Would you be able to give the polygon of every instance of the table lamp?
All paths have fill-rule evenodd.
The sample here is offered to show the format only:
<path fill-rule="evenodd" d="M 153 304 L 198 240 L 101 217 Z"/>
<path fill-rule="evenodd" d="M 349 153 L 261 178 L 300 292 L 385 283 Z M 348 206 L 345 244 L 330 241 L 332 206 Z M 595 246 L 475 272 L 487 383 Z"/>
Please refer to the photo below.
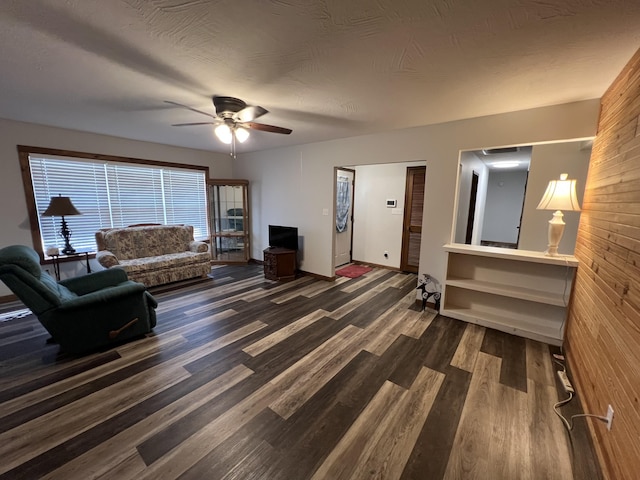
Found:
<path fill-rule="evenodd" d="M 562 210 L 567 211 L 580 211 L 580 207 L 576 195 L 576 179 L 567 180 L 568 174 L 562 173 L 559 180 L 552 180 L 550 181 L 542 199 L 536 208 L 547 210 L 555 210 L 552 218 L 549 222 L 548 235 L 548 247 L 545 254 L 549 256 L 558 256 L 558 245 L 562 237 L 565 225 Z"/>
<path fill-rule="evenodd" d="M 60 233 L 65 241 L 65 245 L 62 251 L 63 254 L 67 255 L 75 253 L 75 249 L 71 246 L 70 241 L 71 232 L 68 228 L 67 224 L 65 220 L 65 216 L 75 215 L 79 215 L 81 214 L 72 203 L 69 197 L 64 197 L 60 195 L 57 197 L 51 197 L 50 204 L 42 215 L 43 216 L 58 216 L 62 217 L 62 223 Z"/>

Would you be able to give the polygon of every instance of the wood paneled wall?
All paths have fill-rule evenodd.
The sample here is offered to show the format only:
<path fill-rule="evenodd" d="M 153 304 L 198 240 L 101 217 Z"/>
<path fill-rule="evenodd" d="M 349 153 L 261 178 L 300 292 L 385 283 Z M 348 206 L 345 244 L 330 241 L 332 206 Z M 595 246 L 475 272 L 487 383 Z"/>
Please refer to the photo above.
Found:
<path fill-rule="evenodd" d="M 613 406 L 615 413 L 611 432 L 607 430 L 605 424 L 595 420 L 589 420 L 602 467 L 610 479 L 637 479 L 640 471 L 640 143 L 640 51 L 639 49 L 602 98 L 598 132 L 593 148 L 584 198 L 575 254 L 580 261 L 567 328 L 567 354 L 579 395 L 587 412 L 605 415 L 608 403 Z"/>

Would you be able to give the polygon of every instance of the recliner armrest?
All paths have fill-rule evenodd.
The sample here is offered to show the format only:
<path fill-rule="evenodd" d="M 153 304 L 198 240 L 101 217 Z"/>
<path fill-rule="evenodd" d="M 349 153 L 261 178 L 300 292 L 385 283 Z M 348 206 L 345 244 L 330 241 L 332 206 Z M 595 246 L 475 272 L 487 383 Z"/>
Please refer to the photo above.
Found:
<path fill-rule="evenodd" d="M 153 308 L 157 308 L 158 304 L 157 300 L 153 296 L 148 290 L 145 294 L 148 304 Z"/>
<path fill-rule="evenodd" d="M 100 290 L 91 292 L 65 301 L 60 305 L 59 310 L 71 310 L 96 307 L 112 302 L 123 300 L 128 296 L 138 294 L 145 291 L 146 287 L 142 284 L 130 281 L 127 281 L 118 285 Z"/>
<path fill-rule="evenodd" d="M 77 277 L 61 280 L 59 283 L 78 295 L 84 295 L 88 293 L 108 287 L 118 285 L 128 280 L 128 274 L 121 268 L 112 268 Z"/>

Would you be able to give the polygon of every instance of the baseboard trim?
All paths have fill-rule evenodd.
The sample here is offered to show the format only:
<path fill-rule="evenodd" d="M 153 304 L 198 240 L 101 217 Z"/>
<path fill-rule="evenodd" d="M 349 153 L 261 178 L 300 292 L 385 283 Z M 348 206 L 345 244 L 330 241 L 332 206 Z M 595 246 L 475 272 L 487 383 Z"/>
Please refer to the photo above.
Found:
<path fill-rule="evenodd" d="M 321 280 L 328 281 L 335 281 L 337 277 L 335 275 L 331 276 L 326 276 L 302 270 L 297 270 L 297 273 L 302 274 L 306 276 L 310 276 Z M 377 268 L 382 268 L 387 270 L 400 272 L 403 271 L 396 267 L 392 267 L 384 265 L 371 263 L 372 262 L 365 262 L 354 260 L 351 263 L 362 265 L 365 265 Z M 252 258 L 248 262 L 263 265 L 263 261 Z"/>
<path fill-rule="evenodd" d="M 336 276 L 329 277 L 301 270 L 298 270 L 298 272 L 306 276 L 310 276 L 314 278 L 326 281 L 330 281 L 332 282 L 336 280 Z"/>
<path fill-rule="evenodd" d="M 370 262 L 366 262 L 357 260 L 351 260 L 353 264 L 370 266 L 372 267 L 385 269 L 387 270 L 400 272 L 403 271 L 399 268 L 386 265 L 378 264 Z"/>
<path fill-rule="evenodd" d="M 12 294 L 4 296 L 0 296 L 0 304 L 8 303 L 13 302 L 18 300 L 18 298 L 16 295 Z"/>

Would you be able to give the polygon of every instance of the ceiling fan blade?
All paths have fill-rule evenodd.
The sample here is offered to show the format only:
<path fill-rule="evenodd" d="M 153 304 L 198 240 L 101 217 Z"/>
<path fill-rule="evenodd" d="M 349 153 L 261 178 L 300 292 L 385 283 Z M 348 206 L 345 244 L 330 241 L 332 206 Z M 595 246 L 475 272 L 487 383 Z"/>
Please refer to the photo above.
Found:
<path fill-rule="evenodd" d="M 289 134 L 293 131 L 290 129 L 253 122 L 247 122 L 243 124 L 252 129 L 264 131 L 274 133 L 285 134 Z"/>
<path fill-rule="evenodd" d="M 214 119 L 215 119 L 219 118 L 212 114 L 181 104 L 176 102 L 170 101 L 163 101 L 166 103 L 174 105 L 180 107 L 188 109 L 197 113 L 199 113 L 210 117 Z"/>
<path fill-rule="evenodd" d="M 250 122 L 259 117 L 269 112 L 262 107 L 258 106 L 248 106 L 241 110 L 234 115 L 235 119 L 239 122 Z"/>
<path fill-rule="evenodd" d="M 185 123 L 173 124 L 170 126 L 185 126 L 204 125 L 214 125 L 217 123 L 215 122 L 196 122 L 194 123 Z"/>

